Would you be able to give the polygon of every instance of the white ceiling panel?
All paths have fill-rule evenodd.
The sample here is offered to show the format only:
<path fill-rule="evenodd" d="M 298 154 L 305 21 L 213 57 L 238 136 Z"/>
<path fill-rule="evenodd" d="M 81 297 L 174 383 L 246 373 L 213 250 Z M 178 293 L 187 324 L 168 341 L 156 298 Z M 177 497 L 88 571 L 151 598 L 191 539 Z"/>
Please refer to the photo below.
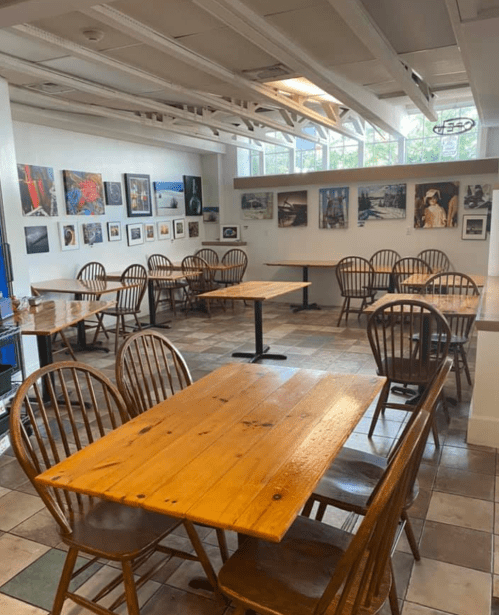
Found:
<path fill-rule="evenodd" d="M 43 83 L 44 79 L 39 78 L 30 76 L 18 71 L 7 69 L 0 67 L 0 76 L 4 78 L 9 84 L 20 85 L 32 84 L 39 83 Z"/>
<path fill-rule="evenodd" d="M 400 56 L 410 67 L 426 80 L 430 80 L 437 75 L 457 73 L 465 70 L 459 49 L 455 44 L 454 46 L 440 48 L 405 54 Z"/>
<path fill-rule="evenodd" d="M 254 11 L 262 16 L 285 12 L 310 7 L 324 3 L 324 0 L 246 0 L 244 3 Z"/>
<path fill-rule="evenodd" d="M 5 30 L 0 30 L 0 52 L 4 52 L 22 59 L 33 61 L 42 61 L 62 57 L 68 53 L 55 46 L 37 41 L 19 34 L 12 30 L 7 29 Z"/>

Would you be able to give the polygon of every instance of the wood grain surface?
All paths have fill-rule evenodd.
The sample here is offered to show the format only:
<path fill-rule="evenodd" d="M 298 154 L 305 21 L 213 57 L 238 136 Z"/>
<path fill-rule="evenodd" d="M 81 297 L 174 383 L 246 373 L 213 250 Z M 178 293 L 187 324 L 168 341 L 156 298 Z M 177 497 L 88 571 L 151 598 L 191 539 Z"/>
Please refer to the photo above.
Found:
<path fill-rule="evenodd" d="M 250 281 L 201 294 L 198 297 L 213 298 L 219 298 L 261 301 L 276 297 L 311 285 L 311 282 L 294 282 Z"/>
<path fill-rule="evenodd" d="M 379 307 L 392 301 L 401 300 L 412 300 L 423 301 L 431 305 L 439 310 L 445 315 L 451 315 L 455 314 L 464 315 L 473 315 L 477 313 L 480 300 L 480 296 L 441 295 L 402 294 L 400 293 L 388 293 L 364 309 L 364 313 L 372 313 Z"/>
<path fill-rule="evenodd" d="M 410 276 L 403 281 L 401 285 L 406 285 L 412 287 L 423 287 L 426 283 L 434 274 L 417 273 Z M 474 274 L 467 274 L 475 283 L 479 287 L 483 287 L 486 280 L 486 276 L 482 275 Z"/>
<path fill-rule="evenodd" d="M 335 260 L 324 261 L 308 260 L 279 260 L 265 263 L 265 265 L 270 266 L 295 267 L 325 268 L 332 268 L 336 267 L 340 259 Z"/>
<path fill-rule="evenodd" d="M 100 295 L 119 291 L 130 286 L 138 286 L 138 284 L 132 284 L 124 285 L 119 282 L 111 282 L 100 280 L 79 280 L 75 278 L 49 280 L 30 284 L 34 295 L 46 292 L 52 292 L 76 294 L 91 294 Z"/>

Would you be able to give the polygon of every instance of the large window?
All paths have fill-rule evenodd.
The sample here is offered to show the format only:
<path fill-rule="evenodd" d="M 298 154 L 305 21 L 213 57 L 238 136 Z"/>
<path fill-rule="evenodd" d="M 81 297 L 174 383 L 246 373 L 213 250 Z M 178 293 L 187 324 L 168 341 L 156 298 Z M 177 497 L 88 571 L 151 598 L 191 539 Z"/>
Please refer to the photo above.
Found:
<path fill-rule="evenodd" d="M 274 144 L 264 143 L 264 174 L 269 175 L 290 173 L 290 150 L 288 147 L 276 145 Z M 269 132 L 269 136 L 277 137 L 276 133 L 270 134 Z"/>
<path fill-rule="evenodd" d="M 377 127 L 366 124 L 366 130 L 364 150 L 364 167 L 394 165 L 399 163 L 399 143 L 393 136 Z"/>
<path fill-rule="evenodd" d="M 319 171 L 324 169 L 324 165 L 323 146 L 319 144 L 298 137 L 296 138 L 295 161 L 295 172 Z M 317 134 L 316 129 L 312 126 L 308 126 L 303 129 L 304 132 L 313 136 Z"/>
<path fill-rule="evenodd" d="M 357 140 L 349 138 L 335 132 L 331 132 L 330 136 L 329 155 L 328 159 L 329 169 L 333 169 L 354 168 L 359 167 L 359 143 Z"/>

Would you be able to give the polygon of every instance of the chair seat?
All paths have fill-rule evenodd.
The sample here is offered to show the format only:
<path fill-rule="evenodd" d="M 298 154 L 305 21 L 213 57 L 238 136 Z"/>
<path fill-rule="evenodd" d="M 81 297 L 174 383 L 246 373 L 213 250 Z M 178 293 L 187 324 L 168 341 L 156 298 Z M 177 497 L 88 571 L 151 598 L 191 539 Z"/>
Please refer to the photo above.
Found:
<path fill-rule="evenodd" d="M 134 314 L 136 312 L 135 311 L 133 307 L 129 308 L 111 307 L 101 312 L 102 314 L 115 316 L 120 315 Z"/>
<path fill-rule="evenodd" d="M 247 538 L 242 546 L 224 565 L 219 574 L 220 589 L 229 596 L 237 600 L 238 596 L 244 597 L 244 603 L 250 609 L 253 602 L 257 612 L 293 615 L 311 615 L 331 578 L 332 573 L 350 542 L 352 535 L 341 530 L 305 517 L 298 517 L 280 543 L 272 543 L 254 538 Z M 380 591 L 368 609 L 354 611 L 358 615 L 378 612 L 387 597 L 391 583 L 391 572 L 388 564 L 382 579 Z M 351 602 L 341 611 L 342 615 L 348 615 L 353 612 Z M 325 613 L 334 613 L 335 601 L 334 600 Z M 257 610 L 258 605 L 264 606 L 267 610 Z M 364 569 L 361 565 L 357 580 Z"/>
<path fill-rule="evenodd" d="M 383 361 L 381 372 L 378 369 L 378 375 L 387 376 L 391 381 L 401 383 L 416 385 L 426 385 L 431 379 L 433 375 L 438 368 L 438 363 L 432 360 L 427 361 L 424 365 L 419 366 L 414 360 L 407 358 L 389 358 Z"/>

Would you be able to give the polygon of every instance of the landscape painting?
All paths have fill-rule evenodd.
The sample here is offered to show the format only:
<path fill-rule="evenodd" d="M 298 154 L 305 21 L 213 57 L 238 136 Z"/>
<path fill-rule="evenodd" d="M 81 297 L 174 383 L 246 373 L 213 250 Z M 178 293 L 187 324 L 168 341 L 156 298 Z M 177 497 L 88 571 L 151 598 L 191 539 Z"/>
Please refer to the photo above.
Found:
<path fill-rule="evenodd" d="M 183 213 L 185 204 L 184 199 L 184 186 L 183 182 L 174 182 L 158 181 L 153 183 L 153 187 L 156 204 L 156 212 L 158 216 Z"/>
<path fill-rule="evenodd" d="M 273 219 L 274 192 L 267 192 L 265 193 L 246 193 L 241 195 L 241 201 L 242 215 L 243 219 Z"/>
<path fill-rule="evenodd" d="M 219 219 L 219 207 L 203 207 L 203 222 L 207 222 L 209 223 L 211 222 L 218 223 Z"/>
<path fill-rule="evenodd" d="M 349 187 L 340 187 L 338 188 L 327 188 L 319 190 L 319 228 L 330 229 L 344 229 L 348 227 Z"/>
<path fill-rule="evenodd" d="M 23 216 L 58 216 L 57 202 L 54 183 L 54 170 L 48 167 L 17 164 L 22 210 Z"/>
<path fill-rule="evenodd" d="M 63 170 L 63 174 L 66 202 L 66 210 L 68 215 L 102 215 L 105 213 L 104 200 L 104 191 L 101 173 L 90 173 L 77 171 Z"/>
<path fill-rule="evenodd" d="M 414 227 L 421 229 L 448 228 L 457 228 L 458 214 L 459 182 L 434 182 L 436 183 L 415 184 L 415 204 Z"/>
<path fill-rule="evenodd" d="M 308 208 L 307 199 L 307 190 L 302 191 L 284 192 L 277 194 L 278 206 L 278 227 L 300 227 L 307 226 L 307 212 Z"/>
<path fill-rule="evenodd" d="M 406 184 L 397 184 L 391 185 L 381 184 L 379 185 L 358 186 L 358 220 L 360 225 L 369 220 L 403 219 L 406 218 Z"/>

